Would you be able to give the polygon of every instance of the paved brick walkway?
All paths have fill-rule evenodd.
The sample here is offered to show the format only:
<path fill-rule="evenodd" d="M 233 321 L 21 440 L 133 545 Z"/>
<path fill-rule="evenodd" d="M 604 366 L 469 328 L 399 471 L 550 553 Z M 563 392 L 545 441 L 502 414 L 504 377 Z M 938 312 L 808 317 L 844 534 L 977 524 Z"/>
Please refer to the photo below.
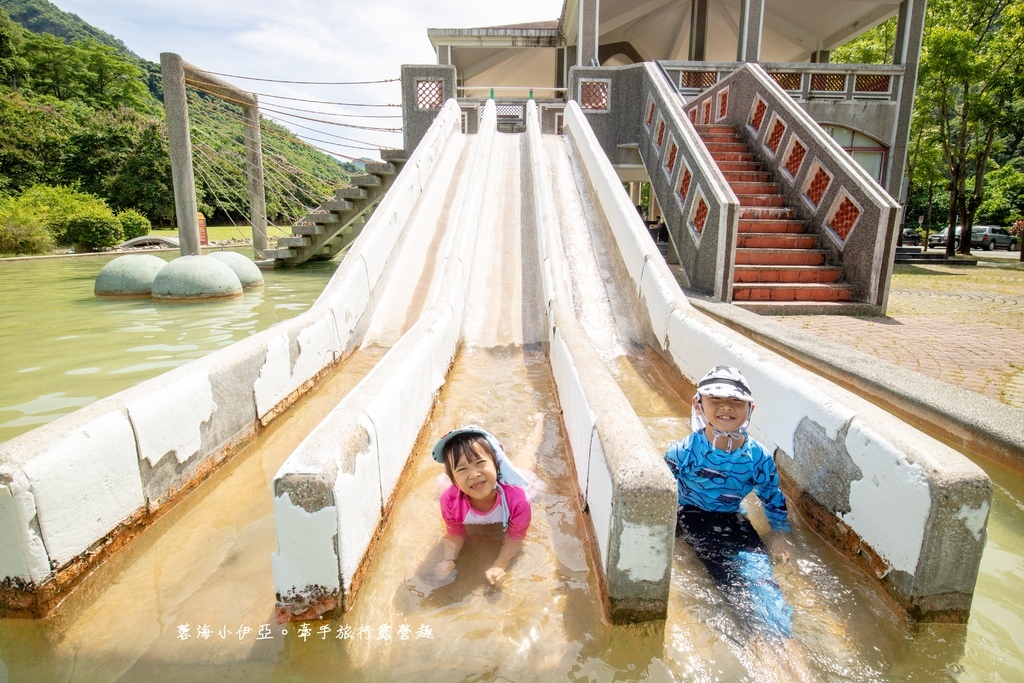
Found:
<path fill-rule="evenodd" d="M 1024 265 L 1011 260 L 982 257 L 977 267 L 903 265 L 895 268 L 887 317 L 819 316 L 779 316 L 778 321 L 959 387 L 971 390 L 1016 408 L 1024 408 Z"/>

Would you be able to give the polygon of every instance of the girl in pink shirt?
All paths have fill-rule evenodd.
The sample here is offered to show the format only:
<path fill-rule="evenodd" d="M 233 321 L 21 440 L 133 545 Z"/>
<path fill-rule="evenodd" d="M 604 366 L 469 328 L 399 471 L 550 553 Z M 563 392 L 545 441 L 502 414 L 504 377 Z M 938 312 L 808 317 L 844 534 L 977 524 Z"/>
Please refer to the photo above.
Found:
<path fill-rule="evenodd" d="M 439 577 L 447 576 L 452 571 L 465 540 L 465 524 L 503 523 L 506 533 L 499 555 L 485 575 L 490 584 L 497 585 L 504 579 L 507 566 L 520 549 L 531 520 L 530 501 L 523 487 L 528 483 L 506 457 L 503 448 L 494 436 L 476 425 L 450 431 L 433 446 L 432 455 L 434 460 L 445 465 L 446 473 L 453 484 L 440 495 L 440 506 L 446 529 L 444 540 L 445 559 L 435 569 Z"/>

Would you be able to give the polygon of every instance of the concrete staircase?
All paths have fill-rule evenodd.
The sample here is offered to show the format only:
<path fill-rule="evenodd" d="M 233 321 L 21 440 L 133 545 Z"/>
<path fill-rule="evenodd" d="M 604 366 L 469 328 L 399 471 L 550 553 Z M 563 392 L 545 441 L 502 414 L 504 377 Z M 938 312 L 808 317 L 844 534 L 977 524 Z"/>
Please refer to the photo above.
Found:
<path fill-rule="evenodd" d="M 734 128 L 720 125 L 697 126 L 697 131 L 738 198 L 741 206 L 734 271 L 733 302 L 740 305 L 757 302 L 832 302 L 850 302 L 851 288 L 842 281 L 842 267 L 826 264 L 826 251 L 816 248 L 818 236 L 808 230 L 804 220 L 797 219 L 797 213 L 779 187 Z"/>
<path fill-rule="evenodd" d="M 267 250 L 267 260 L 273 260 L 273 267 L 296 266 L 310 260 L 328 260 L 336 255 L 356 238 L 371 212 L 382 199 L 387 190 L 392 184 L 406 158 L 404 150 L 381 150 L 382 162 L 366 163 L 366 173 L 351 178 L 349 187 L 338 190 L 332 198 L 322 203 L 293 226 L 291 236 L 278 238 L 276 249 Z"/>

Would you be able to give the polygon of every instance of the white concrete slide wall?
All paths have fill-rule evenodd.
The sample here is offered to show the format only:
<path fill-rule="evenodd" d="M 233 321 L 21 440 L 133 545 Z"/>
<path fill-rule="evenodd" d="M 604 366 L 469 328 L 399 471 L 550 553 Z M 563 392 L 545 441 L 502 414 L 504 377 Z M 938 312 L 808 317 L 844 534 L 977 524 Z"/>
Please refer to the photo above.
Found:
<path fill-rule="evenodd" d="M 364 316 L 391 250 L 401 236 L 410 213 L 451 135 L 459 135 L 460 111 L 454 101 L 447 103 L 322 295 L 306 313 L 20 436 L 0 445 L 0 615 L 42 616 L 59 600 L 60 586 L 72 585 L 75 577 L 100 558 L 159 506 L 194 484 L 258 430 L 352 347 L 358 322 Z"/>
<path fill-rule="evenodd" d="M 430 307 L 378 364 L 296 449 L 274 477 L 275 517 L 279 549 L 272 557 L 278 621 L 311 619 L 337 607 L 347 608 L 353 599 L 364 564 L 398 482 L 453 359 L 461 333 L 469 266 L 480 216 L 486 170 L 496 129 L 496 111 L 489 101 L 462 186 L 453 189 L 456 209 L 449 218 L 456 227 L 446 232 L 437 255 L 443 258 L 439 283 L 430 294 Z"/>
<path fill-rule="evenodd" d="M 611 619 L 617 623 L 664 618 L 667 610 L 673 552 L 676 499 L 676 486 L 647 432 L 603 362 L 573 312 L 560 225 L 552 192 L 552 172 L 541 138 L 535 102 L 530 101 L 527 112 L 527 134 L 532 175 L 542 277 L 550 340 L 550 359 L 582 495 L 589 509 L 595 530 Z"/>
<path fill-rule="evenodd" d="M 737 365 L 750 381 L 757 403 L 751 427 L 755 436 L 776 452 L 779 469 L 798 487 L 796 503 L 813 527 L 880 582 L 916 619 L 936 621 L 965 621 L 985 540 L 985 524 L 991 500 L 991 484 L 983 471 L 958 453 L 845 390 L 789 362 L 700 313 L 688 303 L 647 233 L 577 104 L 570 101 L 565 114 L 565 129 L 580 153 L 581 162 L 612 232 L 660 350 L 693 383 L 715 364 Z"/>

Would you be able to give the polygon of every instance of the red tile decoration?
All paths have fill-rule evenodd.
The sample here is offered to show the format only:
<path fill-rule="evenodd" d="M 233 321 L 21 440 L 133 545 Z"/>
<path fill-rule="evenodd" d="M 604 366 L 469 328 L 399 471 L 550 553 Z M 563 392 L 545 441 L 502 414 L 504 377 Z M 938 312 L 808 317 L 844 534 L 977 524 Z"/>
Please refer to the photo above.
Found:
<path fill-rule="evenodd" d="M 763 120 L 767 107 L 766 103 L 762 100 L 758 99 L 750 121 L 751 126 L 757 131 L 760 131 Z"/>
<path fill-rule="evenodd" d="M 689 169 L 686 169 L 684 173 L 678 189 L 678 192 L 682 200 L 685 201 L 690 185 L 692 177 Z"/>
<path fill-rule="evenodd" d="M 822 197 L 827 190 L 832 179 L 823 168 L 819 167 L 813 179 L 807 189 L 805 194 L 816 207 L 820 202 Z"/>
<path fill-rule="evenodd" d="M 822 92 L 844 92 L 846 88 L 846 74 L 812 74 L 811 79 L 811 90 Z"/>
<path fill-rule="evenodd" d="M 799 140 L 794 140 L 788 157 L 784 165 L 785 168 L 790 175 L 794 177 L 796 176 L 806 154 L 806 149 Z"/>
<path fill-rule="evenodd" d="M 841 239 L 845 241 L 852 230 L 860 214 L 860 210 L 849 198 L 844 197 L 829 224 L 829 225 Z"/>
<path fill-rule="evenodd" d="M 599 111 L 604 111 L 609 109 L 609 83 L 604 81 L 580 81 L 580 105 L 582 110 Z"/>
<path fill-rule="evenodd" d="M 688 111 L 690 122 L 696 125 L 697 120 L 697 113 L 696 108 L 692 108 Z"/>
<path fill-rule="evenodd" d="M 681 88 L 696 88 L 705 89 L 713 86 L 717 80 L 717 73 L 713 71 L 709 72 L 689 71 L 685 71 L 681 73 Z"/>
<path fill-rule="evenodd" d="M 708 206 L 703 198 L 701 198 L 698 203 L 697 209 L 694 218 L 693 224 L 698 235 L 702 234 L 703 229 L 705 225 L 708 213 Z"/>
<path fill-rule="evenodd" d="M 416 105 L 418 109 L 440 109 L 443 105 L 443 82 L 440 80 L 418 80 L 416 83 Z"/>
<path fill-rule="evenodd" d="M 890 90 L 890 76 L 886 75 L 857 75 L 855 82 L 855 92 L 881 93 L 888 93 Z"/>
<path fill-rule="evenodd" d="M 720 93 L 718 103 L 718 110 L 717 119 L 722 119 L 728 114 L 728 88 Z"/>
<path fill-rule="evenodd" d="M 709 98 L 708 100 L 703 103 L 703 115 L 702 119 L 704 125 L 709 125 L 711 121 L 711 102 Z"/>
<path fill-rule="evenodd" d="M 786 130 L 786 126 L 781 119 L 775 119 L 773 127 L 768 140 L 767 145 L 773 153 L 777 152 L 782 137 Z"/>
<path fill-rule="evenodd" d="M 652 100 L 649 105 L 647 118 L 645 124 L 648 127 L 652 125 L 655 113 L 655 104 Z"/>
<path fill-rule="evenodd" d="M 674 142 L 670 142 L 669 149 L 667 157 L 666 166 L 670 175 L 673 171 L 676 159 L 677 153 L 677 147 Z"/>
<path fill-rule="evenodd" d="M 785 90 L 800 90 L 800 86 L 801 74 L 792 72 L 773 72 L 768 75 Z"/>
<path fill-rule="evenodd" d="M 556 114 L 555 121 L 556 135 L 562 135 L 564 130 L 564 114 L 558 113 L 560 114 Z"/>
<path fill-rule="evenodd" d="M 657 147 L 661 147 L 663 141 L 665 130 L 665 125 L 664 121 L 659 121 L 657 134 L 655 143 Z"/>

